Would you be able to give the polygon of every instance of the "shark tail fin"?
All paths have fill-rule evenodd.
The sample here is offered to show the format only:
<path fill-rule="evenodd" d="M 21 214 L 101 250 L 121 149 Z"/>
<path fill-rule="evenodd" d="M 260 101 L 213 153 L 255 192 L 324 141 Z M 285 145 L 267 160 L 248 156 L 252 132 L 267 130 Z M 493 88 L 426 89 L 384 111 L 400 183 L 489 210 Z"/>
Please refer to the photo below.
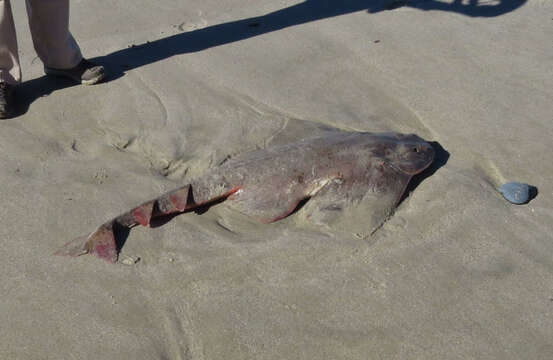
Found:
<path fill-rule="evenodd" d="M 77 238 L 69 242 L 56 252 L 53 255 L 58 255 L 75 257 L 86 254 L 93 254 L 111 263 L 115 263 L 118 258 L 118 251 L 113 229 L 113 223 L 109 223 L 101 226 L 90 235 Z"/>

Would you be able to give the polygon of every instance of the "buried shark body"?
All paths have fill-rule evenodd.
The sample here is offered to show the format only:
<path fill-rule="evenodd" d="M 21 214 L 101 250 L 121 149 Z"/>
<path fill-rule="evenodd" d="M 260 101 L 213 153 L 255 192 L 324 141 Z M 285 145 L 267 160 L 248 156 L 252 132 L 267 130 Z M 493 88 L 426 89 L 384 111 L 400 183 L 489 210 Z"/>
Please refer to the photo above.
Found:
<path fill-rule="evenodd" d="M 90 235 L 78 238 L 68 243 L 55 254 L 77 256 L 89 253 L 113 263 L 118 260 L 118 240 L 114 231 L 116 227 L 131 228 L 136 225 L 149 226 L 152 219 L 173 214 L 197 210 L 201 208 L 223 202 L 243 213 L 266 223 L 275 222 L 288 216 L 304 204 L 301 213 L 308 220 L 317 223 L 329 223 L 336 214 L 336 209 L 350 208 L 361 202 L 368 203 L 367 223 L 373 227 L 384 221 L 394 211 L 412 177 L 426 169 L 434 160 L 434 150 L 430 144 L 414 134 L 349 132 L 335 131 L 323 136 L 305 139 L 291 144 L 273 146 L 239 155 L 210 170 L 202 176 L 179 188 L 144 203 L 121 215 L 101 225 Z"/>

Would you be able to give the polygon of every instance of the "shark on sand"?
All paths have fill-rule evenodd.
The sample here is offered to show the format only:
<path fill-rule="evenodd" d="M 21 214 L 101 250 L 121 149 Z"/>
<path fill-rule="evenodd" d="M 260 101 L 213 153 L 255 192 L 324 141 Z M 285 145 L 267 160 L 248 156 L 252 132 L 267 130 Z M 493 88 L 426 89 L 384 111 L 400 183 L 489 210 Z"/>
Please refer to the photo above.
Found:
<path fill-rule="evenodd" d="M 434 160 L 434 150 L 430 144 L 414 134 L 352 132 L 337 131 L 317 137 L 304 139 L 294 143 L 269 147 L 239 155 L 208 171 L 203 175 L 183 186 L 144 203 L 104 223 L 88 236 L 78 238 L 68 243 L 55 254 L 77 256 L 89 253 L 113 263 L 117 261 L 119 251 L 116 227 L 131 228 L 137 225 L 149 226 L 152 219 L 173 214 L 191 211 L 223 202 L 243 213 L 266 223 L 275 222 L 292 214 L 303 204 L 302 212 L 308 220 L 321 223 L 328 222 L 338 210 L 353 206 L 362 201 L 367 202 L 372 222 L 383 222 L 395 209 L 412 177 L 426 169 Z"/>

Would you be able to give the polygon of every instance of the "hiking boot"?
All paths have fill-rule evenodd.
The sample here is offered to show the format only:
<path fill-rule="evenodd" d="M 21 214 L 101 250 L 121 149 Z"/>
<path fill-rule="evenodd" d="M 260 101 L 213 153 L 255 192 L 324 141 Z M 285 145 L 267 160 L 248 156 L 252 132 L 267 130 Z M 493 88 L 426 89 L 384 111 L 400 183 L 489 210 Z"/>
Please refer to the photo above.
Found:
<path fill-rule="evenodd" d="M 95 84 L 99 82 L 105 78 L 106 74 L 104 67 L 100 65 L 95 64 L 85 59 L 83 59 L 78 65 L 73 68 L 69 69 L 57 69 L 44 66 L 44 72 L 48 75 L 63 77 L 68 78 L 77 82 L 81 84 L 90 85 Z"/>
<path fill-rule="evenodd" d="M 14 95 L 15 85 L 12 85 L 5 82 L 0 82 L 0 119 L 4 119 L 9 118 L 13 115 L 15 106 Z"/>

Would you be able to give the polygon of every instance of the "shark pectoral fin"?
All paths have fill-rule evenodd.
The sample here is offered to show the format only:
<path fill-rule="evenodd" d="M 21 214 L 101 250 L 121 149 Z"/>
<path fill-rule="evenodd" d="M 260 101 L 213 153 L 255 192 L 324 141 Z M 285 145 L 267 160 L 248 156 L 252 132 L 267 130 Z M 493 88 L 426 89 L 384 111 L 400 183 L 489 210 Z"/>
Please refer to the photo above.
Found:
<path fill-rule="evenodd" d="M 299 187 L 290 193 L 283 191 L 272 191 L 264 186 L 256 188 L 250 188 L 238 191 L 228 198 L 228 204 L 233 208 L 246 215 L 258 220 L 263 223 L 272 223 L 287 217 L 292 214 L 308 200 L 313 195 L 305 189 Z"/>
<path fill-rule="evenodd" d="M 116 263 L 118 256 L 118 251 L 113 230 L 113 224 L 109 223 L 101 226 L 94 232 L 88 236 L 80 237 L 64 245 L 61 249 L 54 253 L 54 255 L 59 255 L 76 257 L 82 255 L 90 253 L 111 263 Z"/>
<path fill-rule="evenodd" d="M 411 177 L 390 167 L 375 167 L 364 173 L 358 175 L 347 181 L 334 181 L 322 188 L 301 210 L 299 215 L 313 224 L 327 226 L 337 230 L 358 234 L 371 234 L 383 224 L 392 214 Z"/>
<path fill-rule="evenodd" d="M 300 218 L 320 224 L 330 225 L 336 214 L 342 212 L 347 202 L 351 201 L 346 195 L 347 189 L 352 185 L 348 184 L 344 184 L 343 180 L 339 179 L 335 179 L 326 183 L 315 192 L 312 195 L 307 203 L 301 209 L 298 214 Z"/>
<path fill-rule="evenodd" d="M 285 217 L 292 212 L 300 199 L 295 200 L 291 195 L 290 199 L 284 199 L 275 192 L 271 193 L 264 193 L 255 189 L 251 191 L 239 191 L 228 198 L 228 204 L 234 209 L 263 223 L 269 223 L 274 222 Z"/>

